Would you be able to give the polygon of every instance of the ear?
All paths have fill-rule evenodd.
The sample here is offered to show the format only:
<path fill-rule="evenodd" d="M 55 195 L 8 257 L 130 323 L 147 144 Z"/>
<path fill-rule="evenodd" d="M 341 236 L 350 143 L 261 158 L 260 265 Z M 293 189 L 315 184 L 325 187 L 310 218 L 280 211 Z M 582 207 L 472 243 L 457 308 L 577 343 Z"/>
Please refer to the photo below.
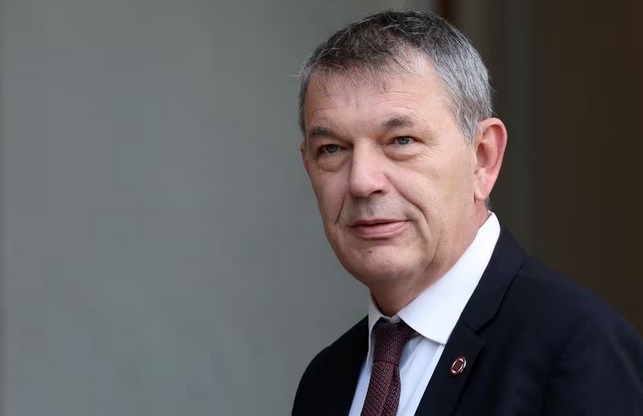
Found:
<path fill-rule="evenodd" d="M 302 158 L 303 163 L 306 171 L 309 175 L 309 168 L 308 164 L 307 151 L 306 140 L 304 139 L 301 144 L 300 146 L 300 150 Z"/>
<path fill-rule="evenodd" d="M 502 121 L 496 118 L 489 118 L 480 122 L 478 131 L 474 143 L 476 159 L 476 165 L 474 173 L 474 196 L 476 200 L 484 201 L 488 198 L 498 176 L 502 162 L 507 141 L 507 131 Z"/>

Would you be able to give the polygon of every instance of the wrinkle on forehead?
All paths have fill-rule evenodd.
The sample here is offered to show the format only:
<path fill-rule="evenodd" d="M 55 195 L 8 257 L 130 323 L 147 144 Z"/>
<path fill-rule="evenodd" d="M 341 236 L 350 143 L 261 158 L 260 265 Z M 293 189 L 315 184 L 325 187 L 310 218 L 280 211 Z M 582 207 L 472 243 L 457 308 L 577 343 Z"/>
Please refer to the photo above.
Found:
<path fill-rule="evenodd" d="M 376 68 L 359 67 L 336 69 L 338 68 L 324 68 L 317 70 L 311 78 L 308 89 L 307 96 L 313 91 L 317 94 L 328 97 L 342 94 L 347 86 L 357 89 L 363 88 L 367 89 L 371 88 L 383 92 L 389 92 L 392 79 L 402 76 L 410 75 L 430 82 L 434 88 L 432 92 L 440 95 L 450 107 L 450 101 L 444 84 L 427 58 L 417 53 L 409 52 L 404 60 L 399 59 L 392 63 Z"/>
<path fill-rule="evenodd" d="M 426 137 L 434 137 L 439 126 L 434 119 L 426 116 L 450 110 L 440 98 L 442 89 L 438 79 L 431 73 L 425 73 L 421 76 L 400 74 L 385 79 L 386 88 L 381 88 L 372 82 L 355 84 L 354 79 L 336 77 L 329 79 L 327 83 L 318 83 L 312 86 L 306 111 L 307 130 L 304 134 L 306 140 L 317 137 L 342 137 L 346 132 L 345 128 L 349 126 L 355 132 L 362 127 L 369 127 L 369 134 L 375 134 L 374 131 L 382 132 L 404 127 L 422 130 Z"/>

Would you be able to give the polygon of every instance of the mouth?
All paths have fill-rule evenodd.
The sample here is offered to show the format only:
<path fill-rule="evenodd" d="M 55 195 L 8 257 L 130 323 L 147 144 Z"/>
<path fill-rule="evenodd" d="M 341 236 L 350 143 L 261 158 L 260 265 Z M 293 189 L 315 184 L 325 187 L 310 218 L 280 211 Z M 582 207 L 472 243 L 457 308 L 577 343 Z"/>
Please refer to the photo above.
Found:
<path fill-rule="evenodd" d="M 352 229 L 357 236 L 366 239 L 376 239 L 389 238 L 394 236 L 401 231 L 407 224 L 409 220 L 389 219 L 362 219 L 354 222 L 351 226 Z"/>

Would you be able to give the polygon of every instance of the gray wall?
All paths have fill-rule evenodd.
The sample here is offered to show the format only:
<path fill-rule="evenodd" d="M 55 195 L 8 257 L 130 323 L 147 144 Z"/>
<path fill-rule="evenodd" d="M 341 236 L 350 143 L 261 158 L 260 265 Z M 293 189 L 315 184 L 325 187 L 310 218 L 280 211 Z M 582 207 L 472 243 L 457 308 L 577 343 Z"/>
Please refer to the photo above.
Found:
<path fill-rule="evenodd" d="M 1 276 L 1 410 L 3 415 L 283 415 L 289 411 L 299 376 L 312 356 L 366 312 L 366 292 L 343 272 L 325 241 L 313 198 L 298 155 L 299 134 L 296 124 L 296 68 L 312 47 L 342 24 L 391 2 L 366 0 L 309 2 L 289 0 L 222 2 L 199 0 L 5 0 L 0 4 Z M 430 1 L 397 2 L 393 5 L 426 8 Z"/>

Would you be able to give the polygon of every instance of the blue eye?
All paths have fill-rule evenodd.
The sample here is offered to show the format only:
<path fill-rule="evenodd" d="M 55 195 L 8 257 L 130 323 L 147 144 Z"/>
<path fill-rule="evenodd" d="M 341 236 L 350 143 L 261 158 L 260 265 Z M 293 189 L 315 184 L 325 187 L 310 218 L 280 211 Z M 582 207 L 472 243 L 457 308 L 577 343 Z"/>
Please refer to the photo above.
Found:
<path fill-rule="evenodd" d="M 327 154 L 331 154 L 336 152 L 339 150 L 339 146 L 334 144 L 329 144 L 327 145 L 321 146 L 320 151 L 321 149 L 321 153 Z"/>
<path fill-rule="evenodd" d="M 394 139 L 396 144 L 402 145 L 406 145 L 410 144 L 413 140 L 411 137 L 405 136 L 400 136 L 402 137 L 397 137 Z"/>

